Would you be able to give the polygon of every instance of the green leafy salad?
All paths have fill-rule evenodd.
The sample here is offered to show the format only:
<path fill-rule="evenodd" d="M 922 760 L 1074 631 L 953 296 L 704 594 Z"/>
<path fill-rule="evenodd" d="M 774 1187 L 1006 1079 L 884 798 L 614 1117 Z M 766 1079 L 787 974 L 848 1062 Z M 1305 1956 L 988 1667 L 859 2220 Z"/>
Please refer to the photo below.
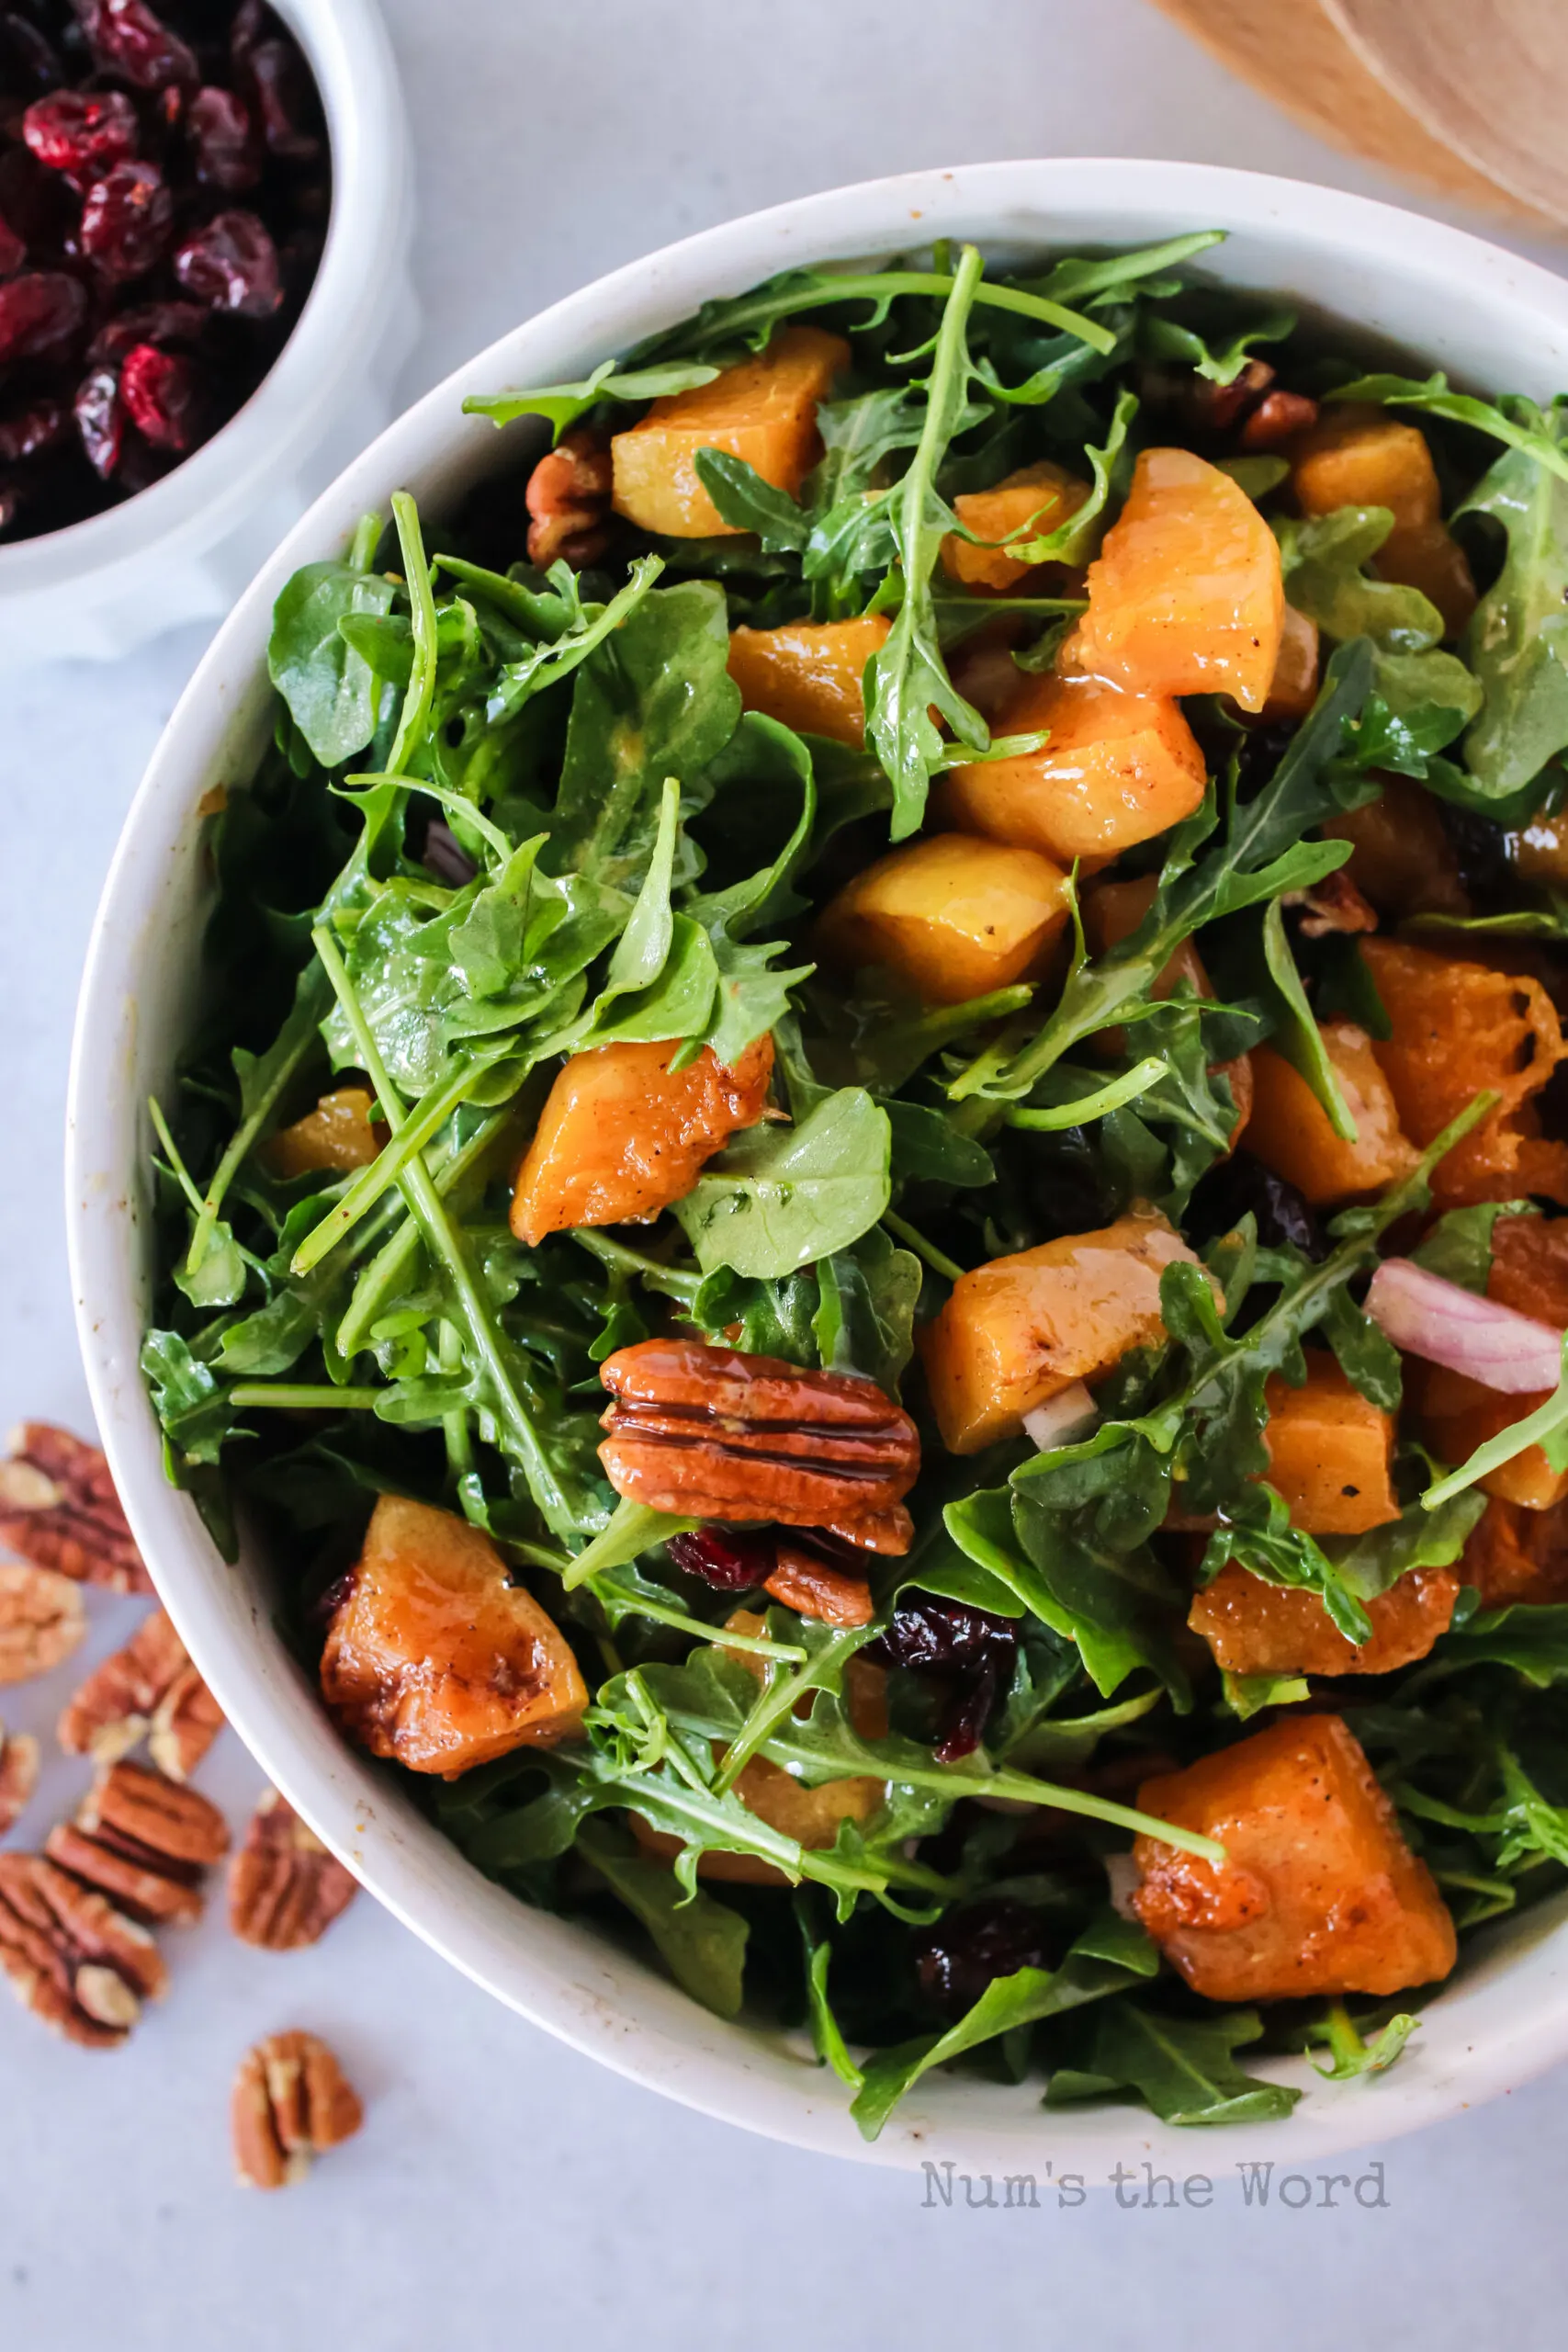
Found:
<path fill-rule="evenodd" d="M 346 1736 L 380 1758 L 474 1865 L 529 1904 L 592 1922 L 722 2017 L 801 2030 L 873 2137 L 919 2076 L 952 2063 L 1054 2106 L 1129 2098 L 1179 2124 L 1282 2116 L 1301 2094 L 1249 2065 L 1303 2050 L 1334 2079 L 1387 2067 L 1472 1928 L 1560 1890 L 1568 1859 L 1568 1251 L 1567 994 L 1568 412 L 1365 368 L 1282 306 L 1209 278 L 1204 232 L 1144 251 L 994 271 L 972 247 L 895 267 L 793 270 L 570 383 L 469 402 L 508 431 L 483 493 L 437 521 L 403 494 L 277 598 L 273 748 L 208 822 L 217 896 L 177 1091 L 153 1107 L 160 1281 L 142 1363 L 175 1480 L 231 1557 L 243 1522 L 279 1567 L 285 1630 Z"/>

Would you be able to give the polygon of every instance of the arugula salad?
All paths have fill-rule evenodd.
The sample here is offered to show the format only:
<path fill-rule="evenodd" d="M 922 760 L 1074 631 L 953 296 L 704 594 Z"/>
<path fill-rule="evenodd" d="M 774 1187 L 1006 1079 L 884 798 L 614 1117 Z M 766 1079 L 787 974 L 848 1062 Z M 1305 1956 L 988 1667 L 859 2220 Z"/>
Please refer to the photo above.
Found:
<path fill-rule="evenodd" d="M 1366 368 L 1282 305 L 1207 279 L 1202 232 L 1144 251 L 995 269 L 969 246 L 889 266 L 792 270 L 570 383 L 468 402 L 508 431 L 500 474 L 438 522 L 402 493 L 276 601 L 274 745 L 208 820 L 217 900 L 177 1092 L 153 1107 L 161 1287 L 142 1360 L 169 1465 L 231 1556 L 242 1519 L 280 1566 L 286 1629 L 346 1736 L 383 1759 L 473 1864 L 528 1903 L 593 1922 L 719 2015 L 805 2030 L 871 2137 L 927 2071 L 956 2063 L 1045 2102 L 1134 2099 L 1178 2124 L 1281 2116 L 1300 2093 L 1251 2070 L 1258 2054 L 1305 2050 L 1336 2080 L 1390 2065 L 1473 1928 L 1560 1891 L 1568 1860 L 1568 1110 L 1559 1007 L 1568 1001 L 1568 412 Z"/>

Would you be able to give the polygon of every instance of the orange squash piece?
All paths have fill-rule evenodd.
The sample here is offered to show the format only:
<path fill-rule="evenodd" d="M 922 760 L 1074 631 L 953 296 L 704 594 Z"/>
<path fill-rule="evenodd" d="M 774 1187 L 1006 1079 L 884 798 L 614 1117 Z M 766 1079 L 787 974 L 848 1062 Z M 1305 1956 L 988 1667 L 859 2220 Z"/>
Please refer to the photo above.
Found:
<path fill-rule="evenodd" d="M 372 1122 L 378 1115 L 374 1097 L 367 1088 L 349 1086 L 324 1094 L 310 1113 L 270 1136 L 260 1155 L 273 1174 L 287 1180 L 304 1174 L 324 1171 L 346 1173 L 374 1162 L 389 1136 L 384 1125 L 378 1135 Z"/>
<path fill-rule="evenodd" d="M 1062 864 L 1102 865 L 1138 842 L 1153 838 L 1192 813 L 1202 801 L 1206 776 L 1203 755 L 1175 703 L 1167 696 L 1123 691 L 1096 676 L 1029 677 L 1006 706 L 1003 723 L 1009 734 L 1048 730 L 1050 740 L 1037 752 L 956 767 L 944 781 L 938 804 L 944 819 L 967 831 L 1043 853 Z"/>
<path fill-rule="evenodd" d="M 858 749 L 864 742 L 864 710 L 863 681 L 866 664 L 890 634 L 891 621 L 880 615 L 826 624 L 793 623 L 769 629 L 736 628 L 729 639 L 728 669 L 747 710 L 761 712 L 800 733 L 816 734 Z"/>
<path fill-rule="evenodd" d="M 1093 1382 L 1111 1371 L 1129 1350 L 1164 1339 L 1159 1297 L 1160 1271 L 1174 1261 L 1195 1263 L 1195 1255 L 1160 1214 L 1136 1209 L 1106 1228 L 1057 1240 L 991 1261 L 963 1275 L 939 1315 L 917 1334 L 933 1410 L 948 1451 L 964 1455 L 1021 1430 L 1025 1415 L 1077 1381 Z"/>
<path fill-rule="evenodd" d="M 1285 610 L 1279 548 L 1267 523 L 1240 486 L 1213 465 L 1183 449 L 1145 450 L 1137 459 L 1131 492 L 1087 576 L 1089 607 L 1071 640 L 1071 665 L 1146 695 L 1228 694 L 1247 712 L 1262 711 L 1278 666 Z"/>
<path fill-rule="evenodd" d="M 1385 508 L 1394 515 L 1394 526 L 1373 560 L 1378 577 L 1418 589 L 1443 616 L 1446 636 L 1456 638 L 1470 620 L 1477 597 L 1464 552 L 1441 521 L 1439 487 L 1429 447 L 1420 429 L 1371 404 L 1329 403 L 1292 448 L 1292 486 L 1301 513 L 1315 516 L 1346 506 Z"/>
<path fill-rule="evenodd" d="M 1423 1443 L 1442 1462 L 1458 1467 L 1477 1449 L 1540 1407 L 1549 1393 L 1504 1394 L 1443 1366 L 1413 1366 L 1412 1398 Z M 1554 1473 L 1540 1446 L 1529 1447 L 1480 1480 L 1483 1491 L 1532 1511 L 1547 1511 L 1568 1498 L 1568 1473 Z"/>
<path fill-rule="evenodd" d="M 1380 913 L 1399 920 L 1425 912 L 1466 916 L 1471 903 L 1461 880 L 1458 858 L 1432 797 L 1416 781 L 1387 775 L 1379 799 L 1325 822 L 1320 829 L 1325 837 L 1350 841 L 1353 852 L 1344 871 Z"/>
<path fill-rule="evenodd" d="M 393 1758 L 408 1770 L 452 1778 L 525 1745 L 548 1746 L 577 1734 L 588 1695 L 570 1647 L 546 1611 L 525 1588 L 509 1583 L 507 1566 L 489 1537 L 462 1519 L 402 1497 L 383 1494 L 375 1508 L 347 1592 L 333 1614 L 321 1663 L 322 1696 L 349 1736 L 376 1756 Z"/>
<path fill-rule="evenodd" d="M 1033 539 L 1056 530 L 1078 511 L 1089 495 L 1089 486 L 1050 460 L 1043 460 L 1012 473 L 988 490 L 956 495 L 953 508 L 958 519 L 982 541 L 1004 542 L 1010 538 Z M 1005 545 L 977 545 L 951 533 L 942 542 L 941 561 L 947 575 L 966 587 L 1007 592 L 1036 567 L 1016 557 Z"/>
<path fill-rule="evenodd" d="M 959 1003 L 1042 975 L 1070 919 L 1069 886 L 1062 868 L 1042 855 L 957 833 L 919 839 L 876 862 L 850 882 L 826 908 L 816 929 L 817 946 L 824 957 L 847 971 L 879 966 L 892 972 L 929 1005 Z"/>
<path fill-rule="evenodd" d="M 1295 1527 L 1314 1535 L 1357 1535 L 1401 1516 L 1391 1476 L 1394 1440 L 1394 1418 L 1362 1396 L 1326 1351 L 1307 1349 L 1307 1381 L 1294 1388 L 1276 1373 L 1264 1390 L 1269 1417 L 1262 1437 L 1270 1460 L 1265 1477 L 1285 1501 Z"/>
<path fill-rule="evenodd" d="M 675 1042 L 615 1044 L 572 1056 L 556 1078 L 516 1179 L 510 1220 L 513 1235 L 532 1248 L 551 1233 L 577 1226 L 649 1221 L 690 1191 L 702 1166 L 737 1130 L 755 1125 L 763 1112 L 773 1058 L 771 1035 L 750 1045 L 733 1069 L 720 1065 L 708 1046 L 682 1070 L 670 1068 L 681 1046 Z"/>
<path fill-rule="evenodd" d="M 1372 1628 L 1371 1638 L 1359 1648 L 1336 1628 L 1315 1593 L 1269 1584 L 1233 1561 L 1195 1598 L 1187 1622 L 1207 1643 L 1219 1667 L 1236 1675 L 1303 1675 L 1383 1674 L 1426 1657 L 1450 1623 L 1461 1580 L 1449 1568 L 1411 1569 L 1386 1592 L 1365 1604 Z"/>
<path fill-rule="evenodd" d="M 1320 650 L 1318 627 L 1307 616 L 1287 603 L 1283 615 L 1280 649 L 1272 679 L 1259 716 L 1264 724 L 1271 724 L 1303 719 L 1312 709 L 1318 691 Z"/>
<path fill-rule="evenodd" d="M 1270 1170 L 1296 1187 L 1314 1206 L 1331 1206 L 1380 1189 L 1409 1173 L 1420 1156 L 1401 1129 L 1393 1094 L 1366 1034 L 1349 1022 L 1331 1021 L 1320 1024 L 1322 1038 L 1358 1133 L 1354 1143 L 1339 1137 L 1308 1083 L 1284 1057 L 1267 1044 L 1253 1049 L 1253 1103 L 1247 1147 Z"/>
<path fill-rule="evenodd" d="M 1433 1175 L 1433 1196 L 1438 1208 L 1539 1194 L 1568 1204 L 1568 1145 L 1543 1139 L 1534 1098 L 1568 1052 L 1557 1013 L 1540 981 L 1382 938 L 1369 938 L 1360 947 L 1392 1024 L 1393 1035 L 1373 1047 L 1390 1084 L 1404 1131 L 1417 1146 L 1426 1146 L 1483 1090 L 1497 1092 L 1500 1102 L 1439 1163 Z"/>
<path fill-rule="evenodd" d="M 1355 1993 L 1382 1996 L 1444 1978 L 1454 1966 L 1458 1944 L 1451 1919 L 1427 1868 L 1405 1846 L 1393 1809 L 1343 1719 L 1333 1714 L 1288 1714 L 1269 1728 L 1179 1771 L 1145 1781 L 1138 1792 L 1138 1808 L 1222 1841 L 1227 1860 L 1213 1865 L 1145 1835 L 1133 1846 L 1142 1883 L 1131 1900 L 1140 1921 L 1190 1986 L 1208 1999 L 1243 2002 Z"/>
<path fill-rule="evenodd" d="M 1568 1512 L 1562 1504 L 1536 1511 L 1503 1499 L 1492 1499 L 1468 1540 L 1460 1566 L 1461 1580 L 1478 1589 L 1484 1609 L 1516 1605 L 1561 1604 L 1568 1600 Z"/>
<path fill-rule="evenodd" d="M 611 439 L 615 510 L 650 533 L 679 537 L 738 535 L 738 527 L 724 521 L 696 474 L 695 453 L 705 447 L 742 458 L 771 484 L 794 495 L 821 452 L 816 410 L 850 360 L 850 346 L 842 338 L 811 326 L 790 325 L 775 333 L 765 352 L 735 365 L 704 386 L 657 400 L 639 423 Z"/>
<path fill-rule="evenodd" d="M 1487 1296 L 1555 1328 L 1568 1328 L 1568 1217 L 1520 1215 L 1498 1217 L 1493 1227 Z"/>

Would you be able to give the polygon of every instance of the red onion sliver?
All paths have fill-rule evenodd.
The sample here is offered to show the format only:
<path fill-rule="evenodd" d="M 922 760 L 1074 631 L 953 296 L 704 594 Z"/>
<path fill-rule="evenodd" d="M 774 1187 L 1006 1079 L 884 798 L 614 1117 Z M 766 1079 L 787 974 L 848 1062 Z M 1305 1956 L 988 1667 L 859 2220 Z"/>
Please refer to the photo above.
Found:
<path fill-rule="evenodd" d="M 1077 1381 L 1024 1416 L 1024 1429 L 1040 1451 L 1046 1452 L 1068 1442 L 1079 1435 L 1088 1435 L 1089 1427 L 1099 1416 L 1093 1397 L 1085 1385 Z"/>
<path fill-rule="evenodd" d="M 1374 1275 L 1365 1301 L 1366 1312 L 1399 1350 L 1450 1368 L 1499 1392 L 1520 1395 L 1552 1391 L 1559 1382 L 1563 1332 L 1426 1271 L 1407 1259 L 1384 1260 Z"/>

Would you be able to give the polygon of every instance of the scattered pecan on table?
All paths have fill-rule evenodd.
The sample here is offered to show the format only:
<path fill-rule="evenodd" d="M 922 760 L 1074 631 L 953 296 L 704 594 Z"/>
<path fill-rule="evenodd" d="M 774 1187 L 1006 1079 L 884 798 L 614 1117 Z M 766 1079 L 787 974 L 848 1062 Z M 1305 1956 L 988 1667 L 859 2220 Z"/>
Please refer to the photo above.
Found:
<path fill-rule="evenodd" d="M 235 1937 L 247 1944 L 275 1951 L 300 1949 L 316 1943 L 359 1890 L 351 1873 L 333 1857 L 276 1790 L 268 1790 L 258 1804 L 243 1843 L 231 1860 L 228 1883 L 230 1925 Z"/>
<path fill-rule="evenodd" d="M 126 1645 L 103 1662 L 85 1681 L 62 1713 L 57 1727 L 58 1743 L 67 1754 L 88 1756 L 102 1765 L 118 1761 L 147 1737 L 153 1763 L 171 1779 L 183 1783 L 204 1757 L 224 1721 L 166 1614 L 160 1609 L 150 1613 Z"/>
<path fill-rule="evenodd" d="M 201 1884 L 206 1871 L 224 1856 L 231 1841 L 225 1818 L 205 1797 L 151 1770 L 122 1761 L 102 1769 L 73 1821 L 51 1829 L 44 1848 L 50 1859 L 140 1919 L 164 1925 L 193 1925 L 204 1910 Z"/>
<path fill-rule="evenodd" d="M 165 1968 L 150 1935 L 92 1890 L 39 1855 L 0 1853 L 0 1966 L 23 2005 L 64 2037 L 86 2048 L 114 2048 L 125 2040 L 144 2001 L 161 1998 L 168 1986 Z"/>
<path fill-rule="evenodd" d="M 901 1501 L 919 1472 L 919 1440 L 913 1422 L 874 1382 L 852 1375 L 802 1369 L 782 1360 L 681 1340 L 650 1340 L 616 1351 L 600 1368 L 613 1400 L 602 1421 L 609 1436 L 598 1450 L 611 1485 L 621 1497 L 674 1515 L 831 1529 L 852 1542 L 891 1551 L 907 1550 L 911 1529 Z"/>
<path fill-rule="evenodd" d="M 268 2190 L 288 2186 L 302 2178 L 312 2156 L 342 2143 L 361 2129 L 363 2108 L 330 2048 L 314 2034 L 292 2030 L 269 2037 L 248 2052 L 235 2076 L 231 2109 L 233 2156 L 240 2183 Z"/>
<path fill-rule="evenodd" d="M 37 1739 L 28 1735 L 7 1733 L 4 1724 L 0 1722 L 0 1837 L 6 1835 L 15 1825 L 36 1790 L 41 1756 Z"/>
<path fill-rule="evenodd" d="M 126 1521 L 102 1451 L 50 1424 L 29 1422 L 13 1434 L 10 1458 L 0 1463 L 0 1544 L 24 1558 L 74 1580 L 126 1593 L 151 1593 L 153 1588 Z"/>
<path fill-rule="evenodd" d="M 557 446 L 535 465 L 525 488 L 525 502 L 530 519 L 526 546 L 529 561 L 544 569 L 561 559 L 577 571 L 597 560 L 608 543 L 607 525 L 612 487 L 612 463 L 609 447 L 583 427 L 567 432 Z"/>
<path fill-rule="evenodd" d="M 47 1673 L 68 1658 L 81 1644 L 86 1633 L 86 1618 L 80 1593 L 73 1582 L 57 1573 L 22 1562 L 0 1562 L 0 1684 L 17 1683 Z"/>

